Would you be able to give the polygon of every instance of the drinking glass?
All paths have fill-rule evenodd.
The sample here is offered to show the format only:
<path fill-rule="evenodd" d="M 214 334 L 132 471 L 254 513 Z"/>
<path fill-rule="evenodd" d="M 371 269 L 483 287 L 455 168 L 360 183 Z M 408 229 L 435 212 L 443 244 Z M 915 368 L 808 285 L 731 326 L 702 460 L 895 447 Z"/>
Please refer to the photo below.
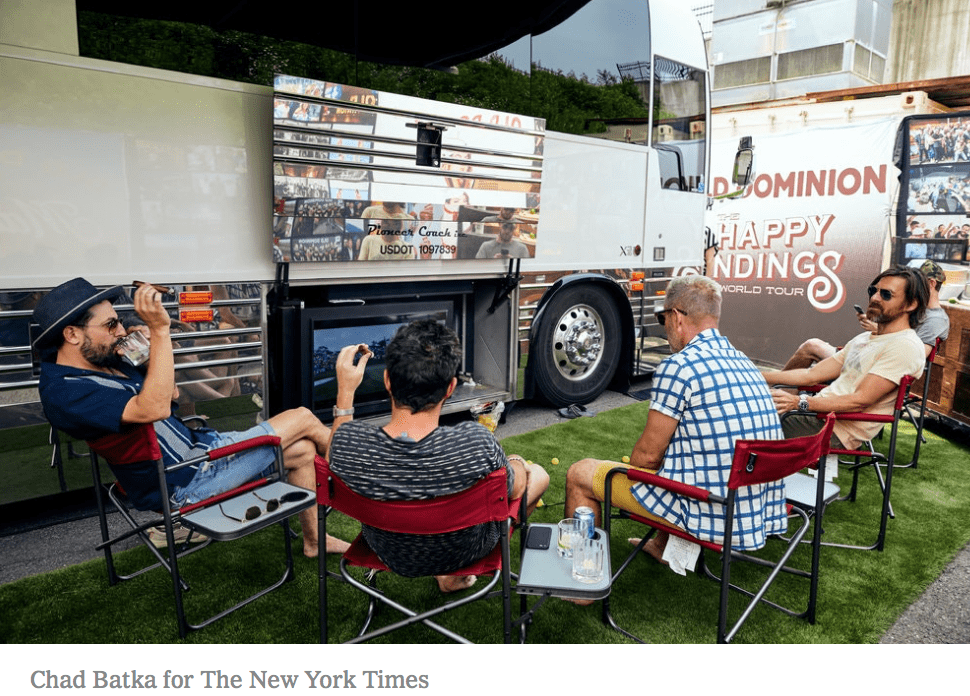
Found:
<path fill-rule="evenodd" d="M 572 574 L 574 579 L 580 582 L 590 584 L 602 581 L 604 570 L 604 545 L 601 539 L 582 538 L 576 541 L 572 548 Z"/>
<path fill-rule="evenodd" d="M 123 352 L 123 358 L 133 366 L 138 366 L 144 363 L 148 359 L 150 350 L 148 338 L 140 331 L 136 330 L 126 336 L 121 345 Z"/>
<path fill-rule="evenodd" d="M 568 518 L 558 522 L 558 542 L 557 549 L 561 558 L 572 558 L 572 549 L 576 543 L 580 540 L 581 534 L 580 520 L 573 518 Z"/>

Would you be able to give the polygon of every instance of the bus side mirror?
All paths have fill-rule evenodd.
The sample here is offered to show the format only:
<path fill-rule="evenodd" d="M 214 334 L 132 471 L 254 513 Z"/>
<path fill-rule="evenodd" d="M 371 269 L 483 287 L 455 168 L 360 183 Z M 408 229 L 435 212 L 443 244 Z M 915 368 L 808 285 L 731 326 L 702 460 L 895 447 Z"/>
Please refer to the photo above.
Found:
<path fill-rule="evenodd" d="M 741 138 L 737 152 L 735 156 L 732 179 L 733 183 L 742 188 L 746 187 L 752 183 L 754 179 L 754 152 L 753 139 L 749 136 Z"/>

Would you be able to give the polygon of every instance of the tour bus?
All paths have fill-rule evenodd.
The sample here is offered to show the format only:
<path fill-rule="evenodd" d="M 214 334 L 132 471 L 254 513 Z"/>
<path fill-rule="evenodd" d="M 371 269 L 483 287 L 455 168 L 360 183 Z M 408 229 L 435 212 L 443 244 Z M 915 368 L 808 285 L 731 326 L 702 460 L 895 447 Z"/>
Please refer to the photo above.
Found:
<path fill-rule="evenodd" d="M 174 323 L 177 378 L 186 410 L 200 401 L 251 393 L 268 413 L 303 404 L 327 421 L 335 401 L 333 358 L 344 344 L 365 343 L 375 352 L 371 373 L 358 392 L 358 412 L 366 416 L 388 412 L 381 376 L 383 347 L 398 325 L 422 316 L 454 326 L 465 348 L 461 385 L 445 408 L 452 413 L 527 394 L 557 406 L 589 402 L 609 386 L 620 387 L 650 371 L 666 347 L 653 313 L 667 280 L 678 274 L 703 272 L 709 149 L 709 80 L 703 35 L 695 17 L 675 0 L 592 0 L 554 29 L 518 40 L 481 60 L 499 61 L 528 88 L 545 74 L 634 84 L 644 107 L 641 118 L 598 119 L 584 136 L 554 132 L 539 118 L 283 74 L 268 87 L 92 59 L 44 44 L 54 34 L 44 13 L 16 17 L 14 26 L 37 25 L 0 45 L 0 72 L 3 76 L 0 166 L 0 402 L 28 421 L 37 416 L 37 360 L 30 348 L 30 311 L 46 290 L 79 275 L 99 286 L 130 285 L 136 279 L 166 285 Z"/>

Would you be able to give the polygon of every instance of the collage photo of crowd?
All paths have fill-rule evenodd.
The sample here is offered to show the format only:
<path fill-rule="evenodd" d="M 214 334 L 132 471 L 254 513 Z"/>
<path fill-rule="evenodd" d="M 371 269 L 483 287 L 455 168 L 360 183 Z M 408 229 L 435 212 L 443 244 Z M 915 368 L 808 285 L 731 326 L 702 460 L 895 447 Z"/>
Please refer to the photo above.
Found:
<path fill-rule="evenodd" d="M 970 237 L 970 119 L 944 116 L 928 117 L 915 117 L 907 120 L 908 166 L 904 168 L 905 190 L 905 221 L 901 219 L 897 225 L 897 244 L 903 259 L 920 256 L 942 261 L 967 262 L 967 241 Z"/>

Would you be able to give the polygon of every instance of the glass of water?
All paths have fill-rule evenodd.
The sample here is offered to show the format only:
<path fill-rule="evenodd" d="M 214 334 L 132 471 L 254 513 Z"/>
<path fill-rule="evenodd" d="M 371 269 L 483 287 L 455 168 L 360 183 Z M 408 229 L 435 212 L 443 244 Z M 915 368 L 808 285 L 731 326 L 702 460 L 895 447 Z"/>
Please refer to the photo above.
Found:
<path fill-rule="evenodd" d="M 604 570 L 604 558 L 605 550 L 603 540 L 583 538 L 576 541 L 572 548 L 572 574 L 574 579 L 580 582 L 590 584 L 602 581 Z"/>
<path fill-rule="evenodd" d="M 579 542 L 581 535 L 581 527 L 580 520 L 573 518 L 562 519 L 558 524 L 558 542 L 557 549 L 561 558 L 572 558 L 572 549 L 575 544 Z"/>

